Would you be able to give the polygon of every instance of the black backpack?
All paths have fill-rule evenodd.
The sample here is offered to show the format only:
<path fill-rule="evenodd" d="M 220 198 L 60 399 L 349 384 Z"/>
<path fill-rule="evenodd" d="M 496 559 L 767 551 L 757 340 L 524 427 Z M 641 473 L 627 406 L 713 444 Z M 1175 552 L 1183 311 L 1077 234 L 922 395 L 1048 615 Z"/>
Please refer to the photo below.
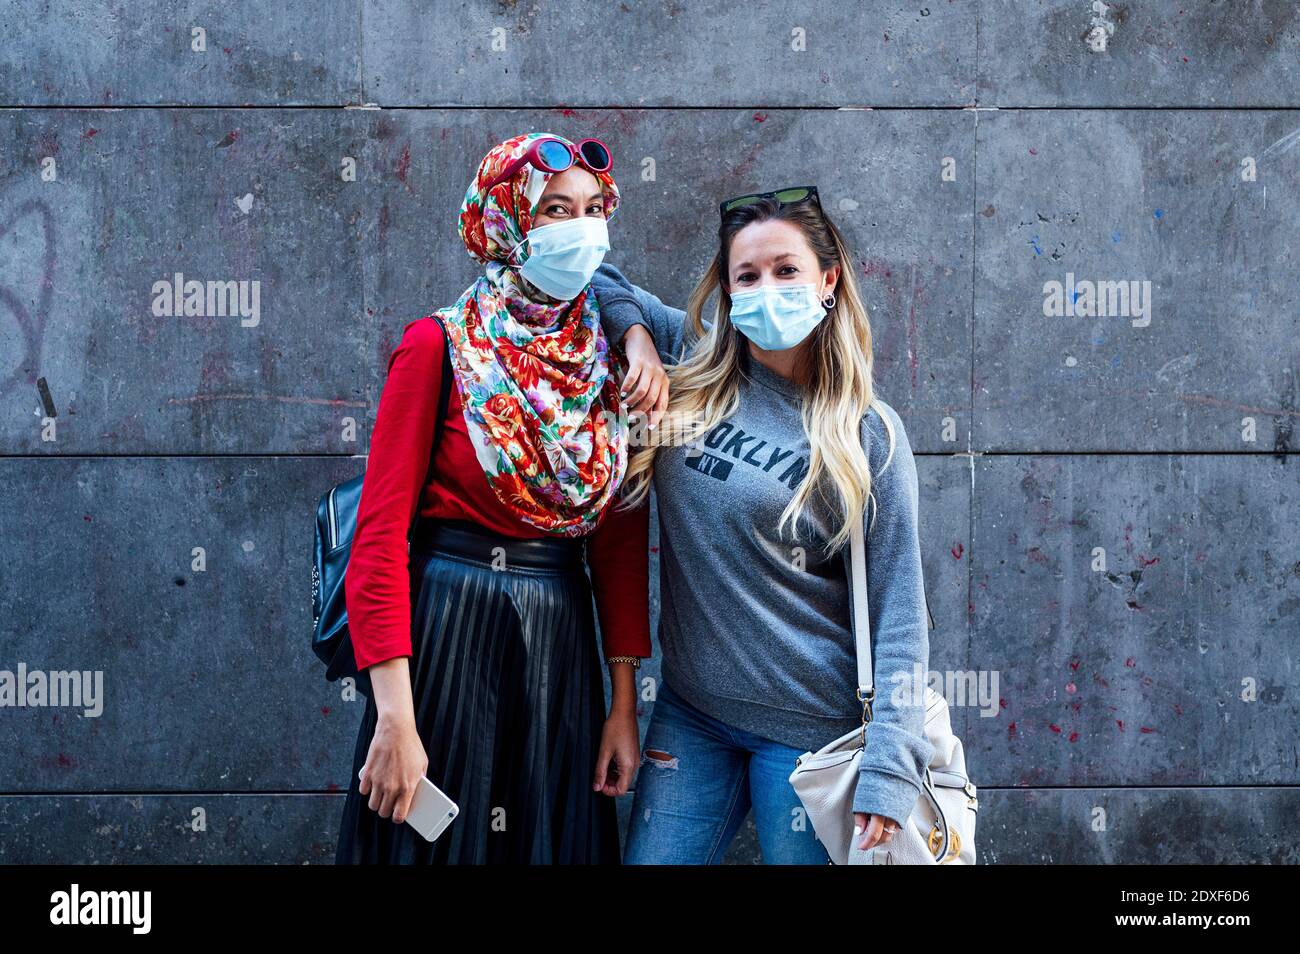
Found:
<path fill-rule="evenodd" d="M 312 575 L 313 632 L 312 649 L 326 667 L 326 680 L 334 681 L 344 676 L 355 677 L 359 689 L 369 696 L 370 684 L 368 674 L 358 672 L 348 627 L 344 582 L 363 484 L 363 474 L 332 488 L 321 497 L 317 507 Z M 445 342 L 439 401 L 429 465 L 430 472 L 449 402 L 453 371 L 450 362 L 451 343 L 441 319 L 432 315 L 442 331 Z"/>

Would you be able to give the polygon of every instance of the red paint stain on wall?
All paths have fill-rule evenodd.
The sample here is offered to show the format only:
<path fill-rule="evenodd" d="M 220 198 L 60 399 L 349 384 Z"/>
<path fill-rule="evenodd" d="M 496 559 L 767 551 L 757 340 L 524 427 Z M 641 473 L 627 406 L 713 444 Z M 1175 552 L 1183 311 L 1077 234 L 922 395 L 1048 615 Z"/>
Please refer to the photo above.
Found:
<path fill-rule="evenodd" d="M 396 169 L 397 178 L 404 184 L 406 184 L 410 165 L 410 144 L 405 144 L 397 162 Z"/>
<path fill-rule="evenodd" d="M 733 167 L 732 172 L 733 177 L 742 178 L 748 176 L 759 155 L 761 148 L 760 144 L 756 142 L 752 144 L 749 151 L 745 157 Z"/>

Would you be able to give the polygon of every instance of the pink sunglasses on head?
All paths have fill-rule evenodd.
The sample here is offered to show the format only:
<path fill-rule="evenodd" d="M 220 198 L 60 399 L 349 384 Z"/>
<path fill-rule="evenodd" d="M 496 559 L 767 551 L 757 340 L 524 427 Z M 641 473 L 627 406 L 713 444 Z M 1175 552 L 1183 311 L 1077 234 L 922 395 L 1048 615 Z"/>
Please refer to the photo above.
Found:
<path fill-rule="evenodd" d="M 606 172 L 613 166 L 609 148 L 600 139 L 588 138 L 573 145 L 553 137 L 546 137 L 535 140 L 524 154 L 513 161 L 485 187 L 484 192 L 489 191 L 501 182 L 506 181 L 525 163 L 530 163 L 536 168 L 553 173 L 566 171 L 577 161 L 594 173 Z"/>

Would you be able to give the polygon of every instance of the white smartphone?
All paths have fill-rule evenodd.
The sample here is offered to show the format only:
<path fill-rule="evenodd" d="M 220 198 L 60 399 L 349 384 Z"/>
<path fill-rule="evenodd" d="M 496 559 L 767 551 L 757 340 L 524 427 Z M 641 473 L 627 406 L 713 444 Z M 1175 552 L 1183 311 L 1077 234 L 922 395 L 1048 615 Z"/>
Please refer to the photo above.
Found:
<path fill-rule="evenodd" d="M 424 776 L 418 782 L 417 791 L 412 800 L 406 822 L 428 841 L 432 842 L 447 828 L 458 813 L 458 807 L 455 802 Z"/>

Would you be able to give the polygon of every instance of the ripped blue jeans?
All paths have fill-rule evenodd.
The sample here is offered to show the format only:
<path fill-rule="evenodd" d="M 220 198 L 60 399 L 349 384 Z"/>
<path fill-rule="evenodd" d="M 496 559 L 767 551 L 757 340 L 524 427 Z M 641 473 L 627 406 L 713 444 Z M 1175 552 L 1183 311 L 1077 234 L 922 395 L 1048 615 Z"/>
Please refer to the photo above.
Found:
<path fill-rule="evenodd" d="M 643 747 L 642 761 L 636 779 L 630 826 L 624 856 L 624 864 L 719 864 L 751 807 L 765 864 L 828 864 L 828 855 L 816 836 L 788 777 L 802 751 L 733 727 L 700 711 L 661 682 Z"/>

